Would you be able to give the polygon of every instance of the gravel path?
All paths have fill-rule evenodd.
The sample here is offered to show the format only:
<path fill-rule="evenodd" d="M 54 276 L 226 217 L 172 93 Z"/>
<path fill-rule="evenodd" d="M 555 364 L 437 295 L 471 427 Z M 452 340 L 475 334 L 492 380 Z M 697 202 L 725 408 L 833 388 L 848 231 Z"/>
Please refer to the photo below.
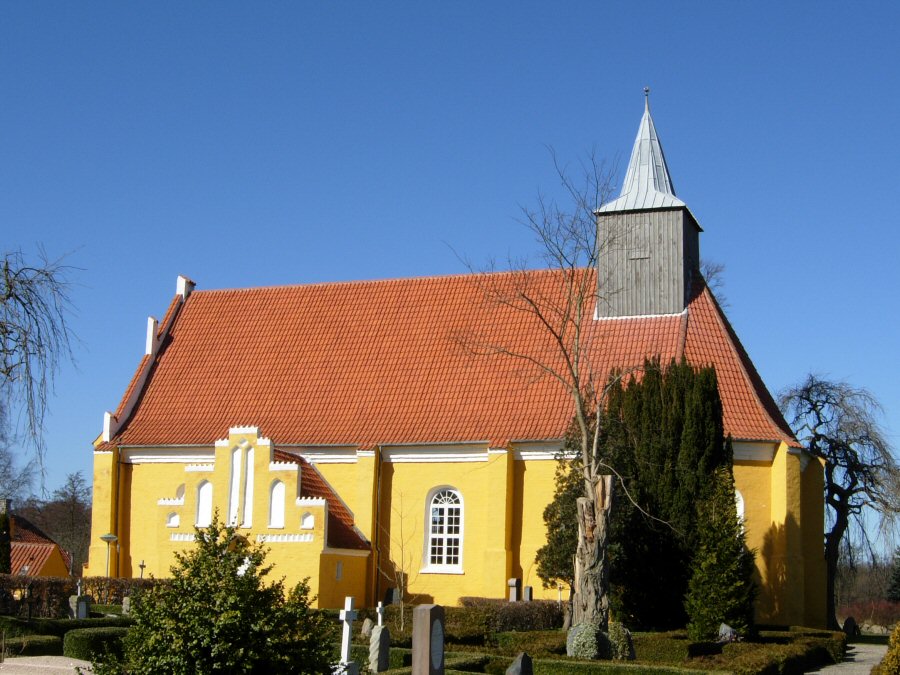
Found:
<path fill-rule="evenodd" d="M 0 673 L 11 675 L 37 675 L 41 674 L 50 675 L 75 675 L 77 666 L 82 668 L 83 672 L 91 673 L 90 662 L 61 656 L 35 656 L 31 657 L 21 657 L 9 658 L 0 664 Z"/>
<path fill-rule="evenodd" d="M 869 675 L 871 669 L 881 661 L 887 650 L 887 645 L 861 644 L 849 644 L 844 660 L 840 663 L 812 672 L 827 675 Z"/>

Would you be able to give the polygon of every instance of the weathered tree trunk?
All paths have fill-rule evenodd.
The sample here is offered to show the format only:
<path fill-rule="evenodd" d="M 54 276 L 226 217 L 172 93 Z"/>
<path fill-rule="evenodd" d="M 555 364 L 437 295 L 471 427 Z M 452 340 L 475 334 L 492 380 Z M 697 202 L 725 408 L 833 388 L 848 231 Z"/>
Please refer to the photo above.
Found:
<path fill-rule="evenodd" d="M 606 556 L 608 541 L 609 517 L 612 504 L 612 476 L 600 476 L 594 486 L 593 499 L 582 497 L 577 500 L 579 536 L 576 558 L 575 592 L 572 624 L 593 623 L 600 625 L 603 630 L 607 630 L 609 615 L 608 584 L 609 574 Z"/>
<path fill-rule="evenodd" d="M 840 543 L 850 523 L 846 511 L 840 511 L 836 509 L 837 515 L 836 521 L 831 531 L 825 535 L 826 584 L 826 619 L 828 628 L 832 630 L 841 630 L 837 619 L 836 612 L 835 582 L 837 574 Z"/>

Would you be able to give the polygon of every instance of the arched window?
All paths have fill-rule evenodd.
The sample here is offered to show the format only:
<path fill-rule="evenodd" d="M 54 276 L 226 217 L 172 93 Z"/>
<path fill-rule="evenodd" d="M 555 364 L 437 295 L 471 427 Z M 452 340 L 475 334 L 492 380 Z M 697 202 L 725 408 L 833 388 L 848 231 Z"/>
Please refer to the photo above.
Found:
<path fill-rule="evenodd" d="M 283 482 L 279 480 L 274 480 L 271 486 L 270 493 L 269 528 L 283 528 L 285 520 L 285 486 Z"/>
<path fill-rule="evenodd" d="M 168 514 L 166 522 L 167 527 L 174 528 L 179 527 L 180 523 L 180 518 L 179 514 L 175 512 L 172 512 Z"/>
<path fill-rule="evenodd" d="M 203 479 L 198 486 L 197 491 L 197 516 L 196 525 L 199 527 L 206 527 L 210 525 L 212 519 L 213 501 L 213 484 Z"/>
<path fill-rule="evenodd" d="M 315 520 L 314 515 L 308 512 L 304 512 L 301 518 L 301 529 L 308 530 L 314 529 L 315 524 Z"/>
<path fill-rule="evenodd" d="M 462 561 L 463 521 L 463 506 L 461 494 L 452 488 L 441 488 L 432 495 L 429 502 L 428 523 L 429 530 L 426 553 L 427 567 L 442 571 L 456 571 L 461 569 Z"/>
<path fill-rule="evenodd" d="M 182 504 L 184 503 L 185 491 L 185 483 L 181 483 L 176 490 L 175 498 Z"/>
<path fill-rule="evenodd" d="M 735 490 L 735 497 L 737 516 L 740 523 L 743 524 L 745 513 L 745 506 L 744 499 L 742 495 L 739 491 Z"/>

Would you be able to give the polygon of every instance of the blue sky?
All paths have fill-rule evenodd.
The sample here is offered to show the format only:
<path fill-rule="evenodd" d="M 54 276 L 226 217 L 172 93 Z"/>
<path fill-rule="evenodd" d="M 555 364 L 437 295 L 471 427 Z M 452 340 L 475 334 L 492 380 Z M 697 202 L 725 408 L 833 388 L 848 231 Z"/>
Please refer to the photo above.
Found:
<path fill-rule="evenodd" d="M 478 262 L 535 253 L 536 244 L 517 221 L 519 207 L 558 187 L 547 147 L 571 165 L 590 150 L 619 163 L 621 180 L 642 110 L 644 85 L 652 87 L 651 106 L 677 192 L 702 224 L 701 255 L 725 265 L 730 318 L 771 390 L 776 391 L 814 371 L 870 388 L 886 406 L 885 424 L 895 445 L 899 439 L 898 347 L 900 142 L 897 131 L 900 6 L 895 3 L 456 2 L 452 3 L 90 3 L 8 2 L 0 5 L 0 225 L 2 249 L 33 253 L 39 244 L 73 264 L 77 364 L 59 373 L 46 430 L 48 489 L 77 469 L 90 476 L 92 439 L 101 431 L 103 411 L 114 409 L 143 351 L 147 315 L 161 316 L 174 293 L 177 274 L 191 276 L 202 289 L 464 272 L 456 252 Z"/>

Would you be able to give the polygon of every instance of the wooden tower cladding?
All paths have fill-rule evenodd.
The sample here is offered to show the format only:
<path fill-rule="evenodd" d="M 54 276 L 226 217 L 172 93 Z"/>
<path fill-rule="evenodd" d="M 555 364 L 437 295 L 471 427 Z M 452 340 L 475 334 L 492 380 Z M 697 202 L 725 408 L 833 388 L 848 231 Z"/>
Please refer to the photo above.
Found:
<path fill-rule="evenodd" d="M 687 305 L 693 276 L 699 267 L 699 226 L 686 208 L 666 208 L 638 211 L 597 213 L 600 246 L 599 259 L 597 318 L 602 318 L 676 314 L 682 312 Z"/>

